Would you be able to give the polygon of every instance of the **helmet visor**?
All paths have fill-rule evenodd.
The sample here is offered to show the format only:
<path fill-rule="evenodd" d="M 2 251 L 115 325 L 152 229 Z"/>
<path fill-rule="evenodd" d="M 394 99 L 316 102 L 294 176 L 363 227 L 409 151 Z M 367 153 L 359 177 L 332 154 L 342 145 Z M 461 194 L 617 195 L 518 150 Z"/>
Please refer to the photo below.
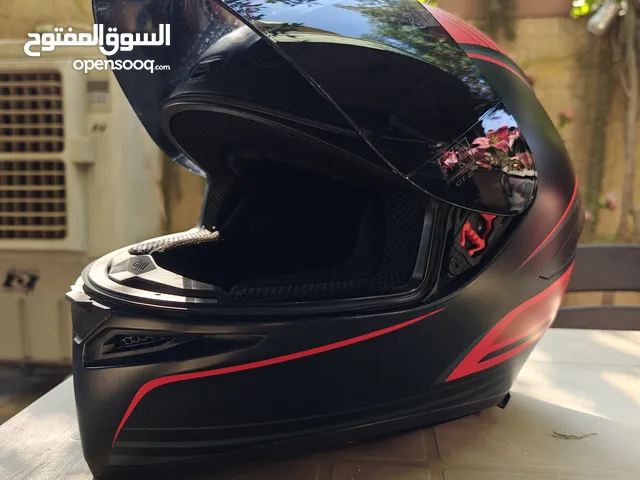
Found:
<path fill-rule="evenodd" d="M 156 65 L 168 65 L 170 69 L 151 72 L 115 71 L 124 91 L 150 133 L 162 148 L 178 162 L 196 171 L 197 166 L 184 157 L 162 132 L 159 119 L 160 104 L 189 76 L 204 52 L 241 28 L 248 26 L 290 63 L 366 142 L 372 155 L 424 191 L 448 203 L 492 214 L 509 215 L 520 213 L 529 206 L 535 194 L 536 172 L 532 154 L 515 119 L 473 62 L 423 4 L 415 0 L 269 0 L 189 0 L 94 0 L 97 22 L 131 32 L 153 32 L 162 24 L 170 24 L 172 34 L 169 46 L 139 46 L 128 52 L 118 52 L 116 56 L 154 60 Z"/>

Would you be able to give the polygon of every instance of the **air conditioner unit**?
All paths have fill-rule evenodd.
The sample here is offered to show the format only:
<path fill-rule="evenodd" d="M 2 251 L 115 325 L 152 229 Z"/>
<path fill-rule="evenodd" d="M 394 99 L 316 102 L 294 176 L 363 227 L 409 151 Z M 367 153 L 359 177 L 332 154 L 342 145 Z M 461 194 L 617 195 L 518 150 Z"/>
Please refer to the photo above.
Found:
<path fill-rule="evenodd" d="M 69 362 L 71 350 L 70 316 L 63 296 L 87 262 L 123 245 L 135 243 L 164 233 L 163 203 L 160 182 L 162 167 L 162 155 L 139 122 L 111 72 L 102 70 L 87 73 L 73 69 L 73 59 L 104 59 L 97 49 L 86 47 L 60 47 L 39 57 L 29 57 L 23 52 L 24 41 L 0 41 L 0 283 L 0 361 L 44 363 Z"/>

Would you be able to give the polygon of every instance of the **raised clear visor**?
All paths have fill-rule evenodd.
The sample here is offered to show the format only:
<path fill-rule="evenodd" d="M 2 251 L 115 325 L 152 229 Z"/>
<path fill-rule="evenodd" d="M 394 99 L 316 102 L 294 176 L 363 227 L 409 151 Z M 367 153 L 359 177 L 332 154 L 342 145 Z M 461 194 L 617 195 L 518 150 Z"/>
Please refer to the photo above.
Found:
<path fill-rule="evenodd" d="M 180 153 L 161 131 L 159 119 L 160 104 L 188 77 L 205 51 L 245 24 L 249 26 L 295 67 L 327 102 L 334 107 L 370 148 L 371 155 L 426 192 L 449 203 L 492 214 L 509 215 L 520 213 L 528 207 L 535 194 L 536 174 L 533 157 L 517 123 L 475 65 L 434 17 L 427 6 L 415 0 L 255 0 L 248 1 L 232 0 L 147 0 L 94 0 L 96 22 L 133 32 L 153 31 L 161 24 L 171 24 L 171 46 L 138 47 L 115 55 L 124 58 L 153 59 L 157 65 L 169 65 L 172 70 L 142 73 L 135 71 L 116 72 L 126 94 L 153 137 L 176 161 L 196 171 L 197 167 Z"/>

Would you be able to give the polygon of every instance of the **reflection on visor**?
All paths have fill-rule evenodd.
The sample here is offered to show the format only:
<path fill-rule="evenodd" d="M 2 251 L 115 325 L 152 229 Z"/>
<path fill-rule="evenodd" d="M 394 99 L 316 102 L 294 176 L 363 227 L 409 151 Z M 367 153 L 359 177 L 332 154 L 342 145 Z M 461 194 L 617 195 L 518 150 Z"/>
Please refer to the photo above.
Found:
<path fill-rule="evenodd" d="M 125 24 L 134 31 L 147 31 L 162 23 L 170 23 L 174 34 L 171 47 L 153 47 L 138 49 L 137 55 L 171 65 L 171 72 L 154 72 L 142 80 L 139 72 L 120 72 L 118 76 L 125 91 L 150 132 L 162 147 L 184 165 L 186 161 L 161 131 L 157 118 L 160 104 L 185 80 L 204 52 L 244 24 L 249 25 L 287 59 L 345 119 L 372 149 L 371 155 L 379 157 L 401 175 L 423 190 L 443 200 L 463 207 L 495 214 L 517 214 L 528 207 L 535 193 L 536 179 L 534 160 L 517 123 L 470 58 L 460 48 L 424 5 L 414 0 L 235 0 L 194 0 L 186 2 L 175 0 L 95 0 L 97 22 Z"/>

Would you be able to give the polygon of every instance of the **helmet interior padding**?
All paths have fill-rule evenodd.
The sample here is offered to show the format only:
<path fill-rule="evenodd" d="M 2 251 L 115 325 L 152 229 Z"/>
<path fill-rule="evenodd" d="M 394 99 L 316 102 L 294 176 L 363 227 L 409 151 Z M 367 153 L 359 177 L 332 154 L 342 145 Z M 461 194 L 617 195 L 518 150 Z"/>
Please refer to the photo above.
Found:
<path fill-rule="evenodd" d="M 242 164 L 241 193 L 235 207 L 225 216 L 220 217 L 220 240 L 179 245 L 153 254 L 158 265 L 189 278 L 226 289 L 234 301 L 277 301 L 316 300 L 391 293 L 404 287 L 413 275 L 421 242 L 426 210 L 425 202 L 406 192 L 392 190 L 383 194 L 378 194 L 296 167 L 271 161 L 245 161 L 235 158 L 234 165 Z"/>

